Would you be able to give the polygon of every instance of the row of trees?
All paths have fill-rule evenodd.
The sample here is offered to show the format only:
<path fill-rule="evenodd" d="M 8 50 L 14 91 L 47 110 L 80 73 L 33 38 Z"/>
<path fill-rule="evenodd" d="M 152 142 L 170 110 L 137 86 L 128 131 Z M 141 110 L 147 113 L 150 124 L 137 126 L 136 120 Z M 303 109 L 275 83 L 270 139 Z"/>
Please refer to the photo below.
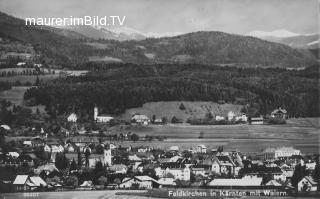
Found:
<path fill-rule="evenodd" d="M 154 101 L 175 101 L 179 100 L 198 101 L 211 101 L 216 102 L 223 101 L 231 103 L 236 103 L 237 99 L 241 98 L 253 108 L 252 116 L 269 113 L 275 108 L 280 106 L 285 108 L 291 117 L 312 117 L 319 116 L 319 107 L 317 106 L 319 94 L 319 89 L 317 85 L 319 77 L 316 73 L 313 77 L 310 74 L 310 69 L 302 71 L 291 71 L 276 69 L 243 69 L 227 67 L 224 68 L 220 67 L 196 65 L 149 65 L 145 66 L 131 65 L 126 64 L 125 68 L 120 66 L 118 67 L 96 72 L 92 72 L 83 77 L 70 77 L 66 79 L 59 79 L 52 82 L 43 83 L 37 88 L 32 88 L 25 93 L 25 99 L 34 99 L 35 104 L 41 104 L 46 105 L 48 112 L 52 114 L 64 114 L 73 111 L 92 115 L 93 106 L 95 104 L 101 107 L 102 111 L 111 114 L 119 114 L 124 112 L 127 108 L 138 107 L 147 102 Z M 314 67 L 314 73 L 318 72 Z"/>

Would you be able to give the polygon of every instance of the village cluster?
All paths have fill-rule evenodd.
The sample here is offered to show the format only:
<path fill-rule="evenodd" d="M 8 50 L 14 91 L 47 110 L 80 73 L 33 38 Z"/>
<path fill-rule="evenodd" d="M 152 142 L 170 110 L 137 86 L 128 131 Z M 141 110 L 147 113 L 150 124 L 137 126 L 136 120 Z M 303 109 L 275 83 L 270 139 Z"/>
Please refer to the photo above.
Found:
<path fill-rule="evenodd" d="M 73 189 L 80 190 L 107 189 L 144 189 L 178 187 L 217 188 L 218 189 L 235 188 L 285 190 L 308 191 L 315 191 L 319 188 L 313 176 L 319 171 L 318 156 L 305 156 L 298 150 L 291 147 L 269 148 L 259 153 L 242 153 L 238 151 L 224 151 L 222 146 L 215 148 L 199 145 L 187 150 L 180 150 L 178 146 L 172 146 L 166 150 L 159 149 L 146 146 L 136 147 L 125 147 L 106 141 L 101 141 L 91 139 L 79 140 L 70 138 L 64 143 L 50 143 L 40 140 L 26 141 L 21 149 L 0 154 L 1 182 L 1 188 L 5 191 L 40 191 Z"/>

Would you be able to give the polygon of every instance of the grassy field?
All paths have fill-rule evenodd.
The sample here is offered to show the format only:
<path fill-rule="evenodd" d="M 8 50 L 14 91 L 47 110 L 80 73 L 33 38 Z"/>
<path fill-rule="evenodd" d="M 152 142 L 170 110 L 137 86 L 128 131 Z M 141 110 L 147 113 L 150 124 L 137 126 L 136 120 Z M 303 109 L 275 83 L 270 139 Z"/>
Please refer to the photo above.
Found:
<path fill-rule="evenodd" d="M 142 145 L 147 145 L 159 148 L 166 149 L 174 145 L 178 146 L 182 149 L 189 149 L 198 145 L 199 144 L 205 144 L 210 149 L 215 149 L 219 146 L 224 146 L 224 150 L 231 150 L 238 149 L 243 152 L 259 152 L 268 147 L 272 147 L 291 146 L 299 149 L 304 153 L 320 153 L 319 149 L 320 137 L 320 132 L 318 123 L 316 122 L 320 118 L 305 118 L 299 119 L 289 120 L 287 125 L 250 125 L 246 124 L 236 125 L 197 126 L 186 125 L 182 124 L 158 126 L 153 126 L 142 128 L 122 128 L 123 133 L 130 131 L 137 134 L 142 137 L 146 135 L 155 136 L 163 136 L 167 138 L 163 141 L 156 140 L 149 142 L 144 141 L 132 142 L 123 142 L 120 144 L 126 146 L 133 145 L 137 146 Z M 201 139 L 198 138 L 202 135 Z"/>
<path fill-rule="evenodd" d="M 214 115 L 227 116 L 228 111 L 232 111 L 235 113 L 240 113 L 242 107 L 241 105 L 227 104 L 221 104 L 210 102 L 200 102 L 178 101 L 173 101 L 171 102 L 151 102 L 145 104 L 141 107 L 129 109 L 122 115 L 122 118 L 127 119 L 127 120 L 131 118 L 132 114 L 136 113 L 145 114 L 151 118 L 153 114 L 158 118 L 167 117 L 170 121 L 173 116 L 175 116 L 185 122 L 189 118 L 204 118 L 207 113 L 210 112 Z M 179 109 L 182 102 L 185 108 L 184 110 Z"/>
<path fill-rule="evenodd" d="M 46 192 L 24 193 L 12 193 L 2 194 L 0 195 L 0 199 L 18 199 L 22 198 L 37 199 L 116 199 L 114 198 L 123 199 L 133 199 L 146 198 L 150 198 L 152 197 L 147 197 L 127 195 L 116 195 L 116 193 L 120 191 L 116 190 L 106 190 L 104 191 L 74 191 L 52 192 Z M 136 191 L 130 190 L 126 191 L 122 189 L 121 192 L 146 192 L 144 191 Z"/>
<path fill-rule="evenodd" d="M 24 94 L 29 87 L 17 87 L 13 86 L 10 90 L 7 90 L 0 92 L 0 99 L 4 99 L 8 100 L 17 105 L 21 105 L 23 101 L 23 98 Z"/>
<path fill-rule="evenodd" d="M 50 74 L 46 75 L 21 75 L 6 77 L 0 77 L 0 81 L 4 81 L 4 82 L 8 81 L 9 82 L 13 82 L 20 81 L 22 83 L 30 82 L 32 85 L 35 82 L 38 77 L 39 77 L 39 79 L 44 81 L 54 79 L 59 77 L 59 74 Z"/>

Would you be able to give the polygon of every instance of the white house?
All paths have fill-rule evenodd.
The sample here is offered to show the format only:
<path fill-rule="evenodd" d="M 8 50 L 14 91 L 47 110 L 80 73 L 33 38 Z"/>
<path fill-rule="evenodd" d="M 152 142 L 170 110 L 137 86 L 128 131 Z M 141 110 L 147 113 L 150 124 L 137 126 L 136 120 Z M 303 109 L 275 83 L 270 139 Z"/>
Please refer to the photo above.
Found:
<path fill-rule="evenodd" d="M 155 184 L 158 184 L 158 182 L 154 179 L 148 176 L 135 176 L 132 178 L 124 178 L 122 182 L 119 186 L 119 188 L 130 188 L 134 186 L 134 185 L 138 186 L 135 188 L 145 188 L 149 189 L 153 188 L 154 183 Z"/>
<path fill-rule="evenodd" d="M 28 175 L 17 175 L 13 183 L 14 187 L 15 187 L 16 191 L 23 191 L 32 190 L 38 187 L 44 186 L 43 187 L 47 186 L 46 182 L 41 178 L 37 176 L 33 177 L 29 177 Z"/>
<path fill-rule="evenodd" d="M 186 167 L 182 168 L 182 167 L 177 168 L 173 167 L 172 168 L 166 167 L 167 168 L 161 167 L 157 167 L 153 170 L 155 170 L 156 176 L 158 176 L 160 178 L 166 177 L 167 174 L 171 173 L 176 181 L 176 179 L 188 181 L 190 180 L 190 172 L 191 174 L 190 168 Z"/>
<path fill-rule="evenodd" d="M 221 121 L 226 119 L 222 116 L 216 116 L 215 119 L 217 121 Z"/>
<path fill-rule="evenodd" d="M 242 116 L 236 116 L 235 119 L 237 121 L 247 122 L 247 120 L 248 120 L 246 115 L 244 114 L 240 115 Z"/>
<path fill-rule="evenodd" d="M 206 153 L 207 151 L 207 147 L 205 145 L 201 144 L 197 146 L 194 151 L 196 153 Z"/>
<path fill-rule="evenodd" d="M 309 176 L 307 176 L 303 178 L 298 184 L 298 191 L 317 191 L 317 184 L 318 186 L 317 182 L 315 182 L 313 178 Z"/>
<path fill-rule="evenodd" d="M 263 123 L 263 118 L 261 117 L 255 117 L 251 118 L 251 124 L 256 125 L 262 125 Z"/>
<path fill-rule="evenodd" d="M 132 122 L 135 123 L 139 124 L 146 125 L 150 124 L 151 120 L 145 115 L 139 114 L 134 114 L 132 118 L 131 119 Z"/>
<path fill-rule="evenodd" d="M 234 119 L 235 115 L 235 113 L 231 111 L 229 111 L 227 115 L 228 120 L 230 121 Z"/>
<path fill-rule="evenodd" d="M 113 117 L 106 115 L 99 115 L 98 112 L 98 107 L 94 107 L 94 121 L 95 121 L 99 123 L 107 123 L 114 119 Z"/>
<path fill-rule="evenodd" d="M 262 182 L 262 177 L 243 177 L 245 178 L 237 179 L 215 179 L 210 182 L 207 184 L 208 186 L 221 187 L 239 187 L 257 186 L 261 186 Z"/>
<path fill-rule="evenodd" d="M 71 113 L 67 118 L 67 121 L 70 122 L 77 122 L 78 117 L 77 116 L 75 113 Z"/>

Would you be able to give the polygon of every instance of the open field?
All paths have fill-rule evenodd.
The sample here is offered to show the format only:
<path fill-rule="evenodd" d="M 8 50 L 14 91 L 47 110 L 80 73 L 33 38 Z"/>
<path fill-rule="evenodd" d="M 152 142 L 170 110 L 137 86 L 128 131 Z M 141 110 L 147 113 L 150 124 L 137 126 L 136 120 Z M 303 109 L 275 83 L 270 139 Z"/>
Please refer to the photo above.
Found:
<path fill-rule="evenodd" d="M 242 105 L 227 104 L 221 104 L 210 102 L 201 102 L 179 101 L 173 101 L 169 102 L 152 102 L 146 103 L 141 107 L 128 109 L 121 117 L 125 119 L 130 119 L 134 113 L 144 114 L 151 118 L 154 114 L 158 118 L 167 117 L 169 121 L 174 116 L 183 121 L 185 121 L 189 118 L 204 118 L 209 111 L 213 116 L 217 115 L 226 117 L 228 112 L 232 111 L 237 114 L 240 114 Z M 185 109 L 181 110 L 180 107 L 181 103 L 184 105 Z"/>
<path fill-rule="evenodd" d="M 134 196 L 130 195 L 116 195 L 117 192 L 146 192 L 144 191 L 139 191 L 127 190 L 129 191 L 121 190 L 122 191 L 116 190 L 106 190 L 104 191 L 74 191 L 52 192 L 46 192 L 24 193 L 12 193 L 2 194 L 0 195 L 0 199 L 18 199 L 23 198 L 36 199 L 34 198 L 41 199 L 116 199 L 114 198 L 123 199 L 132 199 L 147 198 L 151 199 L 151 197 Z M 34 194 L 34 196 L 31 195 Z"/>
<path fill-rule="evenodd" d="M 182 149 L 188 149 L 196 146 L 199 144 L 205 144 L 210 149 L 216 148 L 223 145 L 225 150 L 231 150 L 238 149 L 243 152 L 259 152 L 268 147 L 292 146 L 299 149 L 304 153 L 320 153 L 320 131 L 316 121 L 320 118 L 304 118 L 302 119 L 289 120 L 287 125 L 250 125 L 246 124 L 238 125 L 227 125 L 205 126 L 194 126 L 181 124 L 177 125 L 153 126 L 142 129 L 130 129 L 131 132 L 143 136 L 147 135 L 156 136 L 164 136 L 168 138 L 163 141 L 156 140 L 149 142 L 143 141 L 139 141 L 135 143 L 131 142 L 123 142 L 122 145 L 147 145 L 165 149 L 174 145 L 178 146 Z M 198 139 L 201 132 L 202 139 Z"/>
<path fill-rule="evenodd" d="M 21 105 L 23 101 L 23 98 L 24 94 L 29 87 L 18 87 L 14 86 L 9 90 L 7 90 L 0 92 L 0 100 L 4 99 L 8 100 L 17 105 Z"/>
<path fill-rule="evenodd" d="M 54 79 L 59 77 L 59 74 L 49 74 L 47 75 L 21 75 L 6 77 L 0 77 L 0 81 L 6 82 L 6 81 L 15 83 L 13 82 L 20 81 L 22 83 L 30 82 L 32 85 L 35 82 L 38 77 L 39 77 L 39 79 L 44 81 Z"/>

